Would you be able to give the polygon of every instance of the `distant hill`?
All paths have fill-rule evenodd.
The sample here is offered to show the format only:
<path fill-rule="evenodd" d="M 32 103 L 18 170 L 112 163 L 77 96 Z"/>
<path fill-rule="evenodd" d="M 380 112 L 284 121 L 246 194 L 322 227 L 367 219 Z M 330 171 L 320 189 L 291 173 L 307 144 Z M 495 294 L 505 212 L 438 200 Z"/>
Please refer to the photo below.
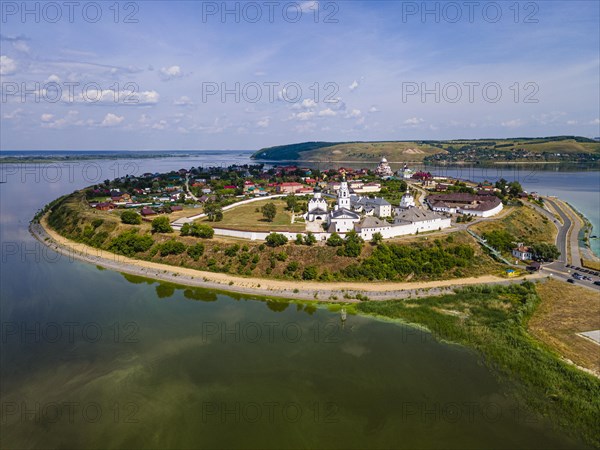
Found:
<path fill-rule="evenodd" d="M 558 136 L 554 137 L 464 140 L 432 141 L 387 141 L 365 142 L 309 142 L 277 146 L 261 149 L 252 155 L 253 159 L 277 161 L 373 161 L 384 156 L 391 162 L 426 162 L 447 163 L 470 162 L 587 162 L 600 160 L 600 142 L 588 138 L 573 136 Z"/>

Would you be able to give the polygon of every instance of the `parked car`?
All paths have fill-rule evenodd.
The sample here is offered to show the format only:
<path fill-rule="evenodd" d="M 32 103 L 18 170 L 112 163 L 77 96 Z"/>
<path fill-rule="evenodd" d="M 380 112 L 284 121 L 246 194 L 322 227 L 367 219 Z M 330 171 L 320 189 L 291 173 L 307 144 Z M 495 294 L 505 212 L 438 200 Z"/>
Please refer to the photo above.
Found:
<path fill-rule="evenodd" d="M 600 279 L 599 281 L 595 281 L 594 284 L 600 286 Z"/>

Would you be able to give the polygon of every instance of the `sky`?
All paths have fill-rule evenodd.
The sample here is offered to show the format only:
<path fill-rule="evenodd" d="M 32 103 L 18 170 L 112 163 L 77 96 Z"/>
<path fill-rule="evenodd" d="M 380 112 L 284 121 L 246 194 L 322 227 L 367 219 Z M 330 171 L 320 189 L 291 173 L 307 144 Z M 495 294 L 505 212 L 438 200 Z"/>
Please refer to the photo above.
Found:
<path fill-rule="evenodd" d="M 329 1 L 267 2 L 140 1 L 136 2 L 2 2 L 0 53 L 0 150 L 142 150 L 253 149 L 304 141 L 422 140 L 567 135 L 600 137 L 600 1 L 478 2 Z"/>

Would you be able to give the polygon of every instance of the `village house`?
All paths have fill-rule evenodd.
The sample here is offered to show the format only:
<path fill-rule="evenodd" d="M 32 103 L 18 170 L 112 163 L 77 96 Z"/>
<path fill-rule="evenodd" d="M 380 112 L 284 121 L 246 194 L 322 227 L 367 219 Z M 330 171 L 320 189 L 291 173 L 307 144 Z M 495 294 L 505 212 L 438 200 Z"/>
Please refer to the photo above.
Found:
<path fill-rule="evenodd" d="M 301 183 L 293 182 L 284 182 L 279 184 L 276 188 L 277 193 L 284 194 L 292 194 L 296 193 L 301 189 L 304 187 Z"/>
<path fill-rule="evenodd" d="M 525 246 L 523 243 L 519 243 L 516 248 L 515 247 L 512 251 L 512 255 L 518 259 L 522 261 L 530 260 L 533 258 L 533 254 L 530 247 Z"/>

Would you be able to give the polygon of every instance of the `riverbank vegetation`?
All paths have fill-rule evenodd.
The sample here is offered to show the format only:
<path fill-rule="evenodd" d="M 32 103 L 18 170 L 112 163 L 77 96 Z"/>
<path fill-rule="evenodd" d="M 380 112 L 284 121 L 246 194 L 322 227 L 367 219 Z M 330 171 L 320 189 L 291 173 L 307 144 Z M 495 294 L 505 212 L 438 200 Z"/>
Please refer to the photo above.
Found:
<path fill-rule="evenodd" d="M 331 281 L 430 281 L 502 273 L 503 267 L 486 255 L 467 233 L 459 232 L 438 238 L 424 235 L 395 240 L 364 242 L 353 232 L 345 239 L 335 234 L 328 243 L 318 243 L 310 239 L 295 240 L 277 239 L 283 235 L 273 233 L 266 243 L 213 236 L 213 230 L 207 222 L 196 222 L 177 231 L 172 230 L 165 215 L 135 225 L 125 224 L 118 212 L 99 211 L 88 207 L 82 193 L 75 193 L 54 206 L 48 216 L 48 224 L 66 238 L 102 249 L 144 260 L 201 270 L 260 278 Z"/>
<path fill-rule="evenodd" d="M 480 353 L 488 366 L 496 371 L 501 377 L 516 381 L 516 394 L 533 409 L 539 412 L 576 436 L 582 436 L 590 444 L 600 446 L 600 430 L 597 425 L 597 420 L 600 415 L 600 380 L 564 361 L 554 350 L 533 338 L 528 331 L 528 325 L 540 302 L 540 298 L 533 283 L 526 282 L 520 285 L 498 286 L 475 286 L 457 290 L 455 294 L 399 301 L 366 302 L 356 305 L 356 312 L 394 319 L 426 327 L 436 339 L 454 342 L 471 347 Z"/>

